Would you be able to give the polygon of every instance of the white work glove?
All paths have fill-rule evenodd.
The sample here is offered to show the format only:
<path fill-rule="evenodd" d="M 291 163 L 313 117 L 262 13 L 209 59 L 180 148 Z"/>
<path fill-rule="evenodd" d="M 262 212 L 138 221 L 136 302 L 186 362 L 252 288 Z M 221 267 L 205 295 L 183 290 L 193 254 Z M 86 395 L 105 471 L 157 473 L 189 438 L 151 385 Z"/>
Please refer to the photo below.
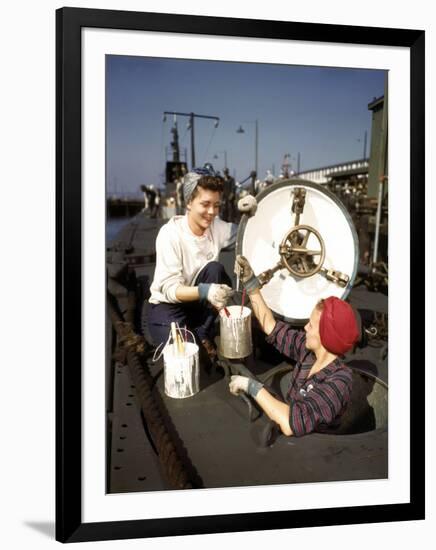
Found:
<path fill-rule="evenodd" d="M 229 390 L 232 394 L 237 395 L 243 392 L 248 394 L 255 398 L 260 390 L 263 386 L 263 384 L 253 379 L 244 376 L 236 375 L 232 375 L 231 380 L 229 384 Z"/>
<path fill-rule="evenodd" d="M 257 209 L 257 202 L 255 197 L 251 195 L 247 195 L 239 200 L 238 203 L 238 209 L 241 213 L 245 213 L 246 214 L 250 217 L 254 215 Z"/>
<path fill-rule="evenodd" d="M 233 289 L 226 285 L 213 283 L 209 284 L 205 283 L 200 283 L 198 286 L 200 300 L 209 302 L 218 309 L 225 307 L 228 302 L 230 298 L 234 293 Z"/>
<path fill-rule="evenodd" d="M 229 384 L 229 390 L 232 394 L 237 395 L 242 392 L 247 393 L 248 389 L 248 386 L 249 378 L 244 376 L 236 375 L 232 375 L 231 380 Z"/>

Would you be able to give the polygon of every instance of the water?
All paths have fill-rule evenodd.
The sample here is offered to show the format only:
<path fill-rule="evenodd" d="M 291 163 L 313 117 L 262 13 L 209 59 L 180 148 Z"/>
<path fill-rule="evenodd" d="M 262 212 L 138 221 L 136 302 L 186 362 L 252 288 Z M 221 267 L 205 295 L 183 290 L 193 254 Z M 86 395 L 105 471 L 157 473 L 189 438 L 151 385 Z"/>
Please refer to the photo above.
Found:
<path fill-rule="evenodd" d="M 132 217 L 126 217 L 108 218 L 106 224 L 106 244 L 108 247 L 112 245 L 121 230 L 128 224 L 133 222 L 141 224 L 141 228 L 152 231 L 157 233 L 162 224 L 170 218 L 159 217 L 155 218 L 151 218 L 147 212 L 146 214 L 140 213 Z"/>
<path fill-rule="evenodd" d="M 130 222 L 130 218 L 125 217 L 121 218 L 108 218 L 106 224 L 106 240 L 107 246 L 111 245 L 113 241 L 121 229 Z"/>

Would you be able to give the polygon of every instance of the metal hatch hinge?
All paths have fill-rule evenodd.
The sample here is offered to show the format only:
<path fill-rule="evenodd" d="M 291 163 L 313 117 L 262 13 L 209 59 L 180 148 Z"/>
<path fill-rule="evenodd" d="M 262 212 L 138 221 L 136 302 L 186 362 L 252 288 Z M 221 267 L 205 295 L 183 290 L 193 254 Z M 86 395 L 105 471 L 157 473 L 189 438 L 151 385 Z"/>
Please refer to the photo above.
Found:
<path fill-rule="evenodd" d="M 294 226 L 298 226 L 299 224 L 300 216 L 303 212 L 305 204 L 306 193 L 306 189 L 297 187 L 293 190 L 292 211 L 295 215 Z"/>
<path fill-rule="evenodd" d="M 336 284 L 341 287 L 346 287 L 350 279 L 349 276 L 341 272 L 331 269 L 321 268 L 319 272 L 322 275 L 328 280 Z"/>

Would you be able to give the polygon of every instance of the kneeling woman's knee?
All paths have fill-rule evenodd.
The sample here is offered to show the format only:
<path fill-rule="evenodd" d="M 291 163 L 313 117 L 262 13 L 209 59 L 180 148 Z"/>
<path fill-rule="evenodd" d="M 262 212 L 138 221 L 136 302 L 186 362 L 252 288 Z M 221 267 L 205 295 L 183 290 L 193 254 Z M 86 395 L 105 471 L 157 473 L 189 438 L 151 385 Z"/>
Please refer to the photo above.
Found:
<path fill-rule="evenodd" d="M 196 284 L 201 282 L 208 283 L 219 283 L 230 284 L 230 278 L 226 272 L 224 267 L 220 262 L 216 261 L 212 261 L 207 264 L 200 273 L 197 279 Z"/>
<path fill-rule="evenodd" d="M 221 263 L 217 261 L 212 261 L 214 262 L 209 262 L 209 264 L 207 264 L 206 269 L 209 273 L 219 275 L 227 274 L 224 267 Z"/>

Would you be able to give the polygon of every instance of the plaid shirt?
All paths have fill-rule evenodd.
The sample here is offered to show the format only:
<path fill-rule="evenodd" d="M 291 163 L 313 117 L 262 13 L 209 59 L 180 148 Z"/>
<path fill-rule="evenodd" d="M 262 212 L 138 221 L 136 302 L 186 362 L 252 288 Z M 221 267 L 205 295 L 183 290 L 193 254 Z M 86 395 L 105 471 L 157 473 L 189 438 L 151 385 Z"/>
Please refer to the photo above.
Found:
<path fill-rule="evenodd" d="M 298 437 L 314 431 L 322 432 L 327 430 L 328 426 L 337 425 L 349 401 L 352 387 L 352 370 L 337 358 L 324 368 L 308 379 L 309 373 L 316 360 L 315 354 L 305 348 L 306 336 L 305 331 L 292 329 L 289 325 L 278 320 L 271 334 L 267 337 L 267 341 L 282 353 L 297 363 L 291 374 L 290 385 L 285 398 L 290 405 L 290 426 L 294 435 Z"/>

